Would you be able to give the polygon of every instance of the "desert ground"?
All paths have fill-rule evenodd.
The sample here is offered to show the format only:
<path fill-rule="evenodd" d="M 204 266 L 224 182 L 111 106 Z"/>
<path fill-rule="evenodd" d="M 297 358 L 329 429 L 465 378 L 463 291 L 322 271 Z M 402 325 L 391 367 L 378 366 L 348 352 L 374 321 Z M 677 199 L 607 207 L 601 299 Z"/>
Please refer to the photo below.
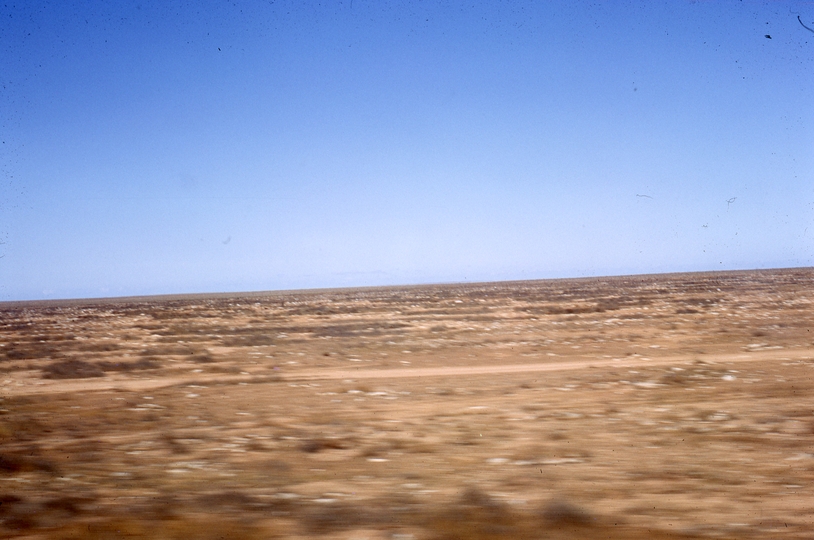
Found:
<path fill-rule="evenodd" d="M 779 270 L 428 286 L 17 303 L 0 303 L 0 538 L 230 538 L 427 539 L 814 538 L 814 269 Z"/>

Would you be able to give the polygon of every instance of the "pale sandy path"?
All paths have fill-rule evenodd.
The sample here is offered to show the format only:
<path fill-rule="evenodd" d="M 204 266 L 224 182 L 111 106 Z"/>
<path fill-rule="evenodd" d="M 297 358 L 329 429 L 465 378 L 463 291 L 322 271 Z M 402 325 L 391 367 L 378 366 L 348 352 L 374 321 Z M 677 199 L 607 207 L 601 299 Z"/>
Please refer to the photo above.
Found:
<path fill-rule="evenodd" d="M 386 379 L 489 375 L 567 371 L 587 369 L 607 369 L 683 365 L 695 363 L 697 356 L 680 355 L 655 358 L 597 359 L 580 359 L 558 362 L 422 368 L 372 369 L 321 369 L 303 370 L 266 376 L 238 375 L 205 375 L 199 374 L 151 379 L 120 379 L 106 378 L 59 381 L 32 379 L 16 380 L 9 376 L 0 381 L 0 396 L 17 396 L 67 392 L 71 393 L 110 390 L 138 391 L 176 386 L 224 383 L 257 383 L 277 381 L 283 382 L 360 379 Z M 774 350 L 712 355 L 701 360 L 710 364 L 722 364 L 763 361 L 792 361 L 804 358 L 814 359 L 814 350 L 808 349 L 797 350 Z"/>
<path fill-rule="evenodd" d="M 656 358 L 647 358 L 575 360 L 560 362 L 515 364 L 424 368 L 380 369 L 333 370 L 304 370 L 285 378 L 288 380 L 375 379 L 417 377 L 463 376 L 497 374 L 505 374 L 562 371 L 587 369 L 641 367 L 646 367 L 693 364 L 697 357 L 690 358 L 685 355 Z M 814 351 L 797 351 L 779 350 L 777 351 L 754 352 L 714 356 L 701 360 L 709 364 L 784 359 L 789 361 L 803 357 L 810 357 Z"/>

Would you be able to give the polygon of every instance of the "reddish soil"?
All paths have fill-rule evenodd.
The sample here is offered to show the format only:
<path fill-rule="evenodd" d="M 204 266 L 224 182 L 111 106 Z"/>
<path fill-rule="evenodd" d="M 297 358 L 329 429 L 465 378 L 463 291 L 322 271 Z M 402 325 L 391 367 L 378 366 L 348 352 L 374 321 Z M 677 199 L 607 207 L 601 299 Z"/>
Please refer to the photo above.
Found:
<path fill-rule="evenodd" d="M 244 538 L 441 539 L 466 538 L 809 538 L 814 528 L 814 269 L 785 270 L 412 287 L 0 304 L 0 538 Z"/>

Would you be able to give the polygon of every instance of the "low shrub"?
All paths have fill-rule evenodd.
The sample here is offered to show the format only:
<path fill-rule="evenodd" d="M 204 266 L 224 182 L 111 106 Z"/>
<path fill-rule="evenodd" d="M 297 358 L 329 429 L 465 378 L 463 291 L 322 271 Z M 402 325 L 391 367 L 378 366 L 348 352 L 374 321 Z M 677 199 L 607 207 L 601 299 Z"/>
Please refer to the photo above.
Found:
<path fill-rule="evenodd" d="M 71 359 L 63 361 L 55 362 L 42 368 L 43 373 L 42 377 L 46 379 L 71 379 L 100 377 L 104 376 L 104 372 L 98 365 L 80 360 Z"/>

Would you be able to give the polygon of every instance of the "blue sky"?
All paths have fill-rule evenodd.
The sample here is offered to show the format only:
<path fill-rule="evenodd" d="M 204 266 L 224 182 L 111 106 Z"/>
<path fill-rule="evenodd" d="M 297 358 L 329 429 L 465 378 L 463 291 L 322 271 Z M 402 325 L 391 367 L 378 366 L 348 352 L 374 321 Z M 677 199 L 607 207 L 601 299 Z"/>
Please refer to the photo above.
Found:
<path fill-rule="evenodd" d="M 814 35 L 801 24 L 814 28 L 814 2 L 372 2 L 146 1 L 138 2 L 6 2 L 0 10 L 0 300 L 9 300 L 517 279 L 814 265 Z"/>

